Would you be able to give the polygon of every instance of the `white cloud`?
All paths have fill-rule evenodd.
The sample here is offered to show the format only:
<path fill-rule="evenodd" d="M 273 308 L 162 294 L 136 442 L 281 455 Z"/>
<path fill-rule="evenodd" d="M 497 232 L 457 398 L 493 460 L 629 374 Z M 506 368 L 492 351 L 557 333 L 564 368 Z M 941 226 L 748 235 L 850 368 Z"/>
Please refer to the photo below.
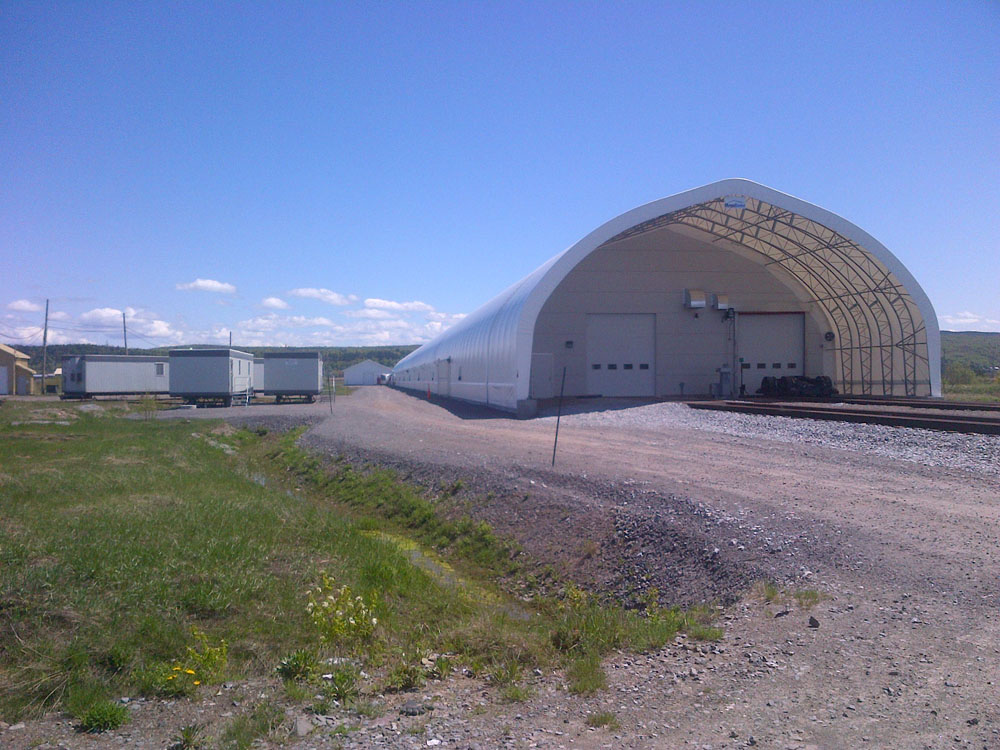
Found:
<path fill-rule="evenodd" d="M 26 299 L 18 299 L 7 304 L 8 309 L 21 312 L 39 312 L 44 309 L 42 305 L 30 301 Z"/>
<path fill-rule="evenodd" d="M 126 306 L 124 312 L 126 319 L 126 327 L 129 333 L 137 334 L 147 340 L 142 341 L 138 346 L 166 345 L 180 343 L 186 338 L 185 332 L 170 323 L 159 318 L 157 314 L 149 311 Z M 115 308 L 96 308 L 80 315 L 79 322 L 107 329 L 108 335 L 113 337 L 121 333 L 123 311 Z"/>
<path fill-rule="evenodd" d="M 968 311 L 964 311 L 949 315 L 940 315 L 940 321 L 949 329 L 954 330 L 991 332 L 1000 331 L 1000 319 L 996 319 Z"/>
<path fill-rule="evenodd" d="M 379 319 L 383 320 L 397 318 L 395 314 L 386 310 L 369 308 L 364 308 L 356 310 L 349 310 L 342 313 L 346 316 L 354 318 L 375 319 Z"/>
<path fill-rule="evenodd" d="M 50 320 L 61 321 L 65 321 L 70 319 L 70 315 L 68 313 L 61 311 L 57 311 L 53 312 L 50 312 L 49 317 Z"/>
<path fill-rule="evenodd" d="M 96 308 L 80 315 L 80 322 L 102 325 L 120 325 L 122 321 L 122 317 L 123 311 L 115 308 Z"/>
<path fill-rule="evenodd" d="M 288 309 L 289 307 L 288 303 L 277 297 L 272 296 L 264 298 L 261 302 L 261 305 L 266 308 L 275 309 Z"/>
<path fill-rule="evenodd" d="M 19 342 L 25 344 L 41 344 L 43 337 L 43 326 L 16 326 L 5 330 L 14 341 L 9 343 L 16 348 Z M 93 343 L 88 339 L 81 338 L 77 335 L 57 330 L 50 327 L 47 340 L 48 344 Z M 50 356 L 50 369 L 59 365 L 53 365 Z"/>
<path fill-rule="evenodd" d="M 425 303 L 420 301 L 400 302 L 380 299 L 378 298 L 367 298 L 364 302 L 365 307 L 379 309 L 412 312 L 433 312 L 435 308 Z"/>
<path fill-rule="evenodd" d="M 344 295 L 325 288 L 296 288 L 288 293 L 295 297 L 316 299 L 335 306 L 344 306 L 350 304 L 358 299 L 355 295 Z"/>
<path fill-rule="evenodd" d="M 176 285 L 177 290 L 184 290 L 203 291 L 215 293 L 234 294 L 237 288 L 232 284 L 215 280 L 198 278 L 194 281 L 189 283 Z"/>
<path fill-rule="evenodd" d="M 241 330 L 257 332 L 275 331 L 284 328 L 323 327 L 333 327 L 337 325 L 327 317 L 285 316 L 271 313 L 239 322 L 235 326 Z"/>

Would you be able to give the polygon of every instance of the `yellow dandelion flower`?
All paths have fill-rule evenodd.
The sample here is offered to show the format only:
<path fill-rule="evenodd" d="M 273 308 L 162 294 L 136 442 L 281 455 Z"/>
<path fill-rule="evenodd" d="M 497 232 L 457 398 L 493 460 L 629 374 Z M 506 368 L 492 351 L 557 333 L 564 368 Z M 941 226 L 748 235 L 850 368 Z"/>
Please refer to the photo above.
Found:
<path fill-rule="evenodd" d="M 195 671 L 191 669 L 185 669 L 184 672 L 190 675 L 194 675 L 195 673 Z"/>
<path fill-rule="evenodd" d="M 182 667 L 176 666 L 174 668 L 173 666 L 173 671 L 180 671 Z"/>
<path fill-rule="evenodd" d="M 171 675 L 167 677 L 167 680 L 172 680 L 177 676 L 175 675 Z"/>
<path fill-rule="evenodd" d="M 202 683 L 198 680 L 196 680 L 192 683 L 197 686 L 201 684 Z"/>

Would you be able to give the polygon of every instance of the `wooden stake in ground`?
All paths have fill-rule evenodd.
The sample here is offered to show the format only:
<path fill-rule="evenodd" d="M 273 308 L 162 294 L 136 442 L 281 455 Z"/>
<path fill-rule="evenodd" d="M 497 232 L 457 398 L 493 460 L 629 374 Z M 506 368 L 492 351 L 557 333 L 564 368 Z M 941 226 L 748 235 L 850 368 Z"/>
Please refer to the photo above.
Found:
<path fill-rule="evenodd" d="M 561 410 L 564 392 L 566 372 L 566 366 L 564 366 L 562 373 L 560 392 L 557 410 L 557 421 L 554 441 L 551 465 L 554 467 L 555 463 L 556 453 L 561 415 Z"/>

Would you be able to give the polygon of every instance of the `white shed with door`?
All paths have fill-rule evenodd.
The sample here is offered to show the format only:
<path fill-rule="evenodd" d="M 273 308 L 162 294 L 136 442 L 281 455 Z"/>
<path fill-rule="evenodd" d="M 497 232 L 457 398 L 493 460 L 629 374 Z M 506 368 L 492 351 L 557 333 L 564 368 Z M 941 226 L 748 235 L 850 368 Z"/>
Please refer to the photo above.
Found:
<path fill-rule="evenodd" d="M 380 377 L 387 375 L 393 368 L 369 359 L 367 359 L 344 369 L 345 384 L 350 386 L 367 385 L 375 385 L 379 383 Z"/>
<path fill-rule="evenodd" d="M 217 349 L 179 349 L 169 351 L 170 375 L 170 395 L 182 398 L 191 403 L 203 400 L 221 401 L 230 406 L 234 401 L 252 397 L 254 385 L 253 380 L 254 358 L 252 354 L 234 349 L 221 348 Z"/>

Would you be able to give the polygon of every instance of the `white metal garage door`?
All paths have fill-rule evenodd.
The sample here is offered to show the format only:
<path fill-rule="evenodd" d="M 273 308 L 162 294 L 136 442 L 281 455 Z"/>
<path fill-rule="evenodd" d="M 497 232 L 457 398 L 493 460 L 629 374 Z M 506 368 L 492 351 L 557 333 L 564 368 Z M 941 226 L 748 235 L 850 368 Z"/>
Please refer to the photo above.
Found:
<path fill-rule="evenodd" d="M 588 314 L 586 332 L 587 358 L 587 390 L 589 394 L 612 397 L 633 396 L 655 396 L 654 364 L 655 360 L 655 314 Z"/>
<path fill-rule="evenodd" d="M 740 373 L 742 373 L 742 382 L 748 395 L 755 394 L 765 376 L 779 377 L 804 374 L 804 313 L 765 314 L 740 313 L 737 320 L 737 341 L 738 357 L 742 358 L 741 369 L 737 374 L 736 387 L 741 386 Z"/>

